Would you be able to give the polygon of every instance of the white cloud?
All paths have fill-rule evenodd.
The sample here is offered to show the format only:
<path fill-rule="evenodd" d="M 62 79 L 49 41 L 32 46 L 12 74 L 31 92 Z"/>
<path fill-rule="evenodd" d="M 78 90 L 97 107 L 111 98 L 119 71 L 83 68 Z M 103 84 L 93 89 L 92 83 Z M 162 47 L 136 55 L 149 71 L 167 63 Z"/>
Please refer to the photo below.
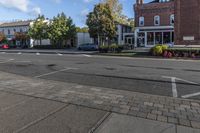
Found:
<path fill-rule="evenodd" d="M 41 13 L 41 9 L 38 7 L 33 5 L 30 1 L 31 0 L 0 0 L 0 6 L 6 7 L 7 8 L 16 10 L 27 13 L 31 14 L 35 14 L 37 15 Z"/>
<path fill-rule="evenodd" d="M 94 1 L 92 0 L 84 0 L 84 2 L 88 3 Z"/>

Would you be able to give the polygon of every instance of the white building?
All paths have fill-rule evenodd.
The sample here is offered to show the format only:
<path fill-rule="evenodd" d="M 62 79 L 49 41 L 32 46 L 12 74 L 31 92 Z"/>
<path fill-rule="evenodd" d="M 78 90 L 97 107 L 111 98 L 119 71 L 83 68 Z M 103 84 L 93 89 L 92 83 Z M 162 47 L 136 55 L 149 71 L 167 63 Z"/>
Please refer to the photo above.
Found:
<path fill-rule="evenodd" d="M 29 20 L 27 21 L 20 21 L 5 23 L 0 24 L 0 32 L 4 33 L 7 38 L 11 43 L 15 44 L 19 47 L 21 47 L 25 45 L 31 47 L 33 47 L 33 45 L 36 45 L 40 43 L 36 40 L 30 39 L 28 39 L 26 40 L 22 42 L 23 41 L 17 40 L 15 38 L 15 33 L 22 33 L 27 34 L 29 29 L 33 23 L 33 21 Z M 48 40 L 42 40 L 42 43 L 48 45 L 50 44 L 50 41 Z"/>
<path fill-rule="evenodd" d="M 134 31 L 133 33 L 132 28 L 133 27 L 129 26 L 122 24 L 117 24 L 117 44 L 122 45 L 134 45 Z"/>
<path fill-rule="evenodd" d="M 77 33 L 77 39 L 76 37 L 77 42 L 77 46 L 82 45 L 80 44 L 94 43 L 94 39 L 90 37 L 90 34 L 88 33 L 79 33 L 81 32 Z"/>

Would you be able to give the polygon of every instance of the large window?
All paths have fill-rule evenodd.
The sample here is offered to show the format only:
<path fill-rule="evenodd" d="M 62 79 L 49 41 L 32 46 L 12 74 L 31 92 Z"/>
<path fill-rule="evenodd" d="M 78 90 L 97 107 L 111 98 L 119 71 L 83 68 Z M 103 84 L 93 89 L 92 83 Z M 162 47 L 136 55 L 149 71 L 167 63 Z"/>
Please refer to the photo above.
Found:
<path fill-rule="evenodd" d="M 168 44 L 171 43 L 170 37 L 171 38 L 170 34 L 171 36 L 170 32 L 164 32 L 163 35 L 163 42 L 164 44 Z"/>
<path fill-rule="evenodd" d="M 162 44 L 162 32 L 155 32 L 155 44 Z"/>
<path fill-rule="evenodd" d="M 147 32 L 147 45 L 154 45 L 154 32 Z"/>
<path fill-rule="evenodd" d="M 140 17 L 139 20 L 139 26 L 144 26 L 144 17 Z"/>
<path fill-rule="evenodd" d="M 170 24 L 173 25 L 174 25 L 174 14 L 170 15 Z"/>
<path fill-rule="evenodd" d="M 154 25 L 156 26 L 160 25 L 160 16 L 154 16 Z"/>

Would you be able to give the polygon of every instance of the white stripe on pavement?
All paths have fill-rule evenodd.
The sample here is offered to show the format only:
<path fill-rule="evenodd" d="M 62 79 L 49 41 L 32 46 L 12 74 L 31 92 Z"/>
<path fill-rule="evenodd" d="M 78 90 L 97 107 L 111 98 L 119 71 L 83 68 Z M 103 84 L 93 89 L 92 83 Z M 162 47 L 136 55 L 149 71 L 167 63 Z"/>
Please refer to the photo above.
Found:
<path fill-rule="evenodd" d="M 198 92 L 196 93 L 190 94 L 182 96 L 182 98 L 188 98 L 200 95 L 200 92 Z"/>
<path fill-rule="evenodd" d="M 18 52 L 19 55 L 23 53 L 19 52 Z"/>
<path fill-rule="evenodd" d="M 184 82 L 196 85 L 197 85 L 199 84 L 191 81 L 190 81 L 179 78 L 176 78 L 177 80 L 184 81 Z"/>
<path fill-rule="evenodd" d="M 83 54 L 83 56 L 88 57 L 93 57 L 91 55 Z"/>
<path fill-rule="evenodd" d="M 178 97 L 176 83 L 176 78 L 174 77 L 171 78 L 172 85 L 172 89 L 173 97 Z"/>
<path fill-rule="evenodd" d="M 60 70 L 56 71 L 55 71 L 48 73 L 36 76 L 35 77 L 35 78 L 39 78 L 45 76 L 51 75 L 56 73 L 65 71 L 70 70 L 77 70 L 79 68 L 67 68 L 63 69 Z"/>
<path fill-rule="evenodd" d="M 36 53 L 36 55 L 40 55 L 40 53 Z"/>
<path fill-rule="evenodd" d="M 171 79 L 172 87 L 172 91 L 173 97 L 176 97 L 177 99 L 178 95 L 176 83 L 176 77 L 163 76 L 161 77 Z"/>
<path fill-rule="evenodd" d="M 62 56 L 64 54 L 57 53 L 57 55 Z"/>

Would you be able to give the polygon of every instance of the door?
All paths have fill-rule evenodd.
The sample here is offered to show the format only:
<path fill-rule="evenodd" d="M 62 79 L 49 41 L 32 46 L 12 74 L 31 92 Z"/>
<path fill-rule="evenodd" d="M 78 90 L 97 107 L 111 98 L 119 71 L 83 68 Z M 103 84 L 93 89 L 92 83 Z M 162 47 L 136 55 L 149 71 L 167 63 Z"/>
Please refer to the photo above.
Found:
<path fill-rule="evenodd" d="M 145 47 L 145 33 L 138 33 L 137 43 L 137 47 Z"/>

